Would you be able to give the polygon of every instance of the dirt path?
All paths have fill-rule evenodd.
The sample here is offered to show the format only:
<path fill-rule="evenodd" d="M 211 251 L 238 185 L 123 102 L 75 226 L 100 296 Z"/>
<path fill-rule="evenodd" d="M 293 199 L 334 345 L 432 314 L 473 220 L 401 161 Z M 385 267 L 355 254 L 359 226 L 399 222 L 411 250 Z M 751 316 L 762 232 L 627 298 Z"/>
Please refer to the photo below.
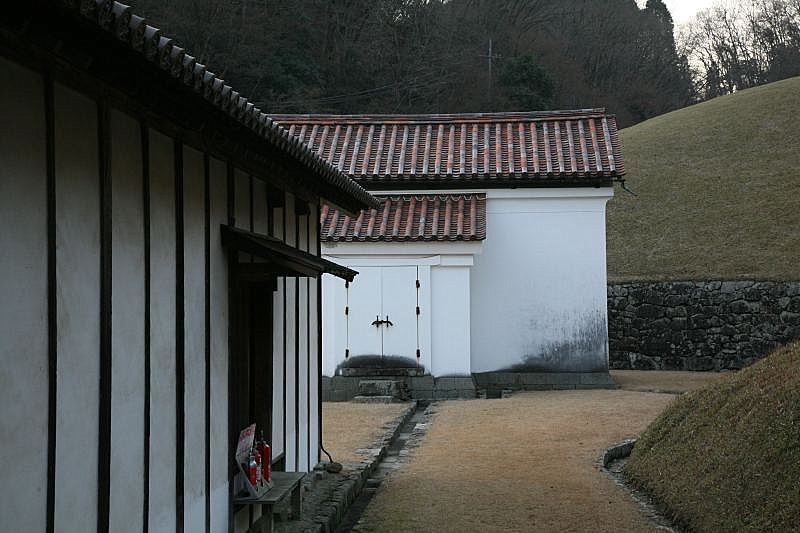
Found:
<path fill-rule="evenodd" d="M 623 391 L 559 391 L 516 394 L 508 399 L 447 402 L 439 403 L 428 433 L 405 467 L 390 477 L 380 488 L 358 527 L 359 531 L 391 532 L 540 531 L 650 531 L 654 529 L 641 515 L 636 505 L 609 477 L 598 471 L 597 460 L 607 446 L 637 434 L 673 399 L 674 395 Z"/>
<path fill-rule="evenodd" d="M 333 456 L 334 460 L 345 464 L 359 461 L 363 459 L 355 451 L 360 448 L 369 448 L 385 431 L 384 426 L 392 422 L 406 410 L 408 404 L 361 404 L 349 402 L 323 402 L 323 446 Z M 323 454 L 323 459 L 327 459 Z"/>

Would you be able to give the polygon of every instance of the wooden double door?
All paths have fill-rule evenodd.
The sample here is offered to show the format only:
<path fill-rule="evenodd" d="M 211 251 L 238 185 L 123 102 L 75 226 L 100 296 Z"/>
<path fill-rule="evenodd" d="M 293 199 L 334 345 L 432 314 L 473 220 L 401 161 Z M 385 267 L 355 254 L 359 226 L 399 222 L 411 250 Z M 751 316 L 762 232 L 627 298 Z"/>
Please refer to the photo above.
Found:
<path fill-rule="evenodd" d="M 393 266 L 391 267 L 358 267 L 359 274 L 346 290 L 346 312 L 341 315 L 346 323 L 342 325 L 347 333 L 347 348 L 351 356 L 367 355 L 394 356 L 416 358 L 419 347 L 419 297 L 418 266 Z"/>

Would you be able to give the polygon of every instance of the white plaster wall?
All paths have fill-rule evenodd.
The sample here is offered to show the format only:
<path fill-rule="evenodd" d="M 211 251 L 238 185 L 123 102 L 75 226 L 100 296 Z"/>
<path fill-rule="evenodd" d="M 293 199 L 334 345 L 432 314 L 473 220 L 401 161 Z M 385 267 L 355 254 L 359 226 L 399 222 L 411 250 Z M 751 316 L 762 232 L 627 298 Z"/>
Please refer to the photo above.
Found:
<path fill-rule="evenodd" d="M 310 386 L 308 393 L 310 410 L 309 425 L 309 466 L 311 470 L 319 461 L 319 379 L 318 344 L 318 287 L 316 279 L 309 279 L 309 300 L 310 304 L 309 327 L 309 352 Z M 311 247 L 310 252 L 317 256 L 319 251 L 318 230 L 318 207 L 312 204 L 311 208 L 309 232 Z"/>
<path fill-rule="evenodd" d="M 434 354 L 432 341 L 434 336 L 432 327 L 433 309 L 433 284 L 431 275 L 433 266 L 424 264 L 418 265 L 418 274 L 420 282 L 420 288 L 418 292 L 418 297 L 421 310 L 419 320 L 419 347 L 421 351 L 421 355 L 419 359 L 419 363 L 428 373 L 432 372 Z M 441 255 L 438 262 L 441 263 L 442 259 Z"/>
<path fill-rule="evenodd" d="M 40 76 L 0 58 L 0 65 L 6 78 L 0 87 L 0 226 L 0 295 L 0 373 L 0 489 L 0 515 L 3 529 L 9 531 L 44 531 L 46 512 L 48 384 L 47 365 L 47 292 L 45 134 L 42 80 Z"/>
<path fill-rule="evenodd" d="M 337 365 L 343 361 L 346 347 L 346 318 L 343 313 L 346 305 L 346 292 L 344 280 L 331 275 L 325 274 L 323 278 L 322 292 L 323 310 L 323 366 L 322 371 L 324 376 L 334 376 Z"/>
<path fill-rule="evenodd" d="M 310 344 L 308 340 L 309 315 L 308 311 L 310 278 L 300 278 L 300 290 L 299 295 L 300 313 L 299 330 L 300 334 L 299 341 L 299 351 L 300 355 L 298 368 L 299 382 L 298 392 L 299 396 L 299 411 L 297 415 L 299 420 L 299 456 L 298 471 L 308 471 L 309 445 L 309 392 L 308 388 L 310 376 L 309 371 L 309 356 Z"/>
<path fill-rule="evenodd" d="M 494 371 L 515 368 L 520 370 L 585 371 L 605 370 L 607 366 L 605 238 L 605 204 L 612 194 L 612 188 L 591 189 L 559 189 L 500 191 L 489 191 L 487 202 L 487 237 L 482 254 L 476 257 L 471 280 L 471 372 Z"/>
<path fill-rule="evenodd" d="M 110 117 L 111 139 L 112 223 L 112 281 L 111 448 L 110 483 L 110 527 L 112 531 L 141 530 L 143 493 L 142 487 L 144 450 L 143 446 L 144 422 L 143 412 L 144 366 L 144 242 L 141 149 L 139 124 L 133 118 L 111 109 Z"/>
<path fill-rule="evenodd" d="M 308 389 L 310 348 L 308 338 L 310 333 L 309 326 L 309 295 L 310 277 L 300 277 L 298 300 L 299 304 L 299 321 L 298 325 L 299 339 L 299 363 L 297 371 L 299 376 L 298 401 L 299 410 L 297 414 L 299 422 L 299 461 L 297 471 L 308 471 L 309 425 L 309 393 Z M 299 219 L 298 247 L 303 251 L 308 251 L 308 215 L 301 215 Z"/>
<path fill-rule="evenodd" d="M 97 487 L 98 440 L 86 436 L 97 434 L 99 402 L 99 307 L 100 297 L 99 282 L 100 241 L 99 232 L 100 212 L 96 120 L 96 102 L 60 85 L 55 86 L 55 147 L 57 246 L 58 351 L 56 480 L 55 497 L 55 530 L 60 531 L 88 531 L 96 527 L 97 513 L 97 491 L 88 489 Z M 77 485 L 87 490 L 74 490 Z"/>
<path fill-rule="evenodd" d="M 184 495 L 184 522 L 186 531 L 202 531 L 205 526 L 205 468 L 206 464 L 205 443 L 205 312 L 204 191 L 204 166 L 202 153 L 185 146 L 183 151 L 184 165 L 184 251 L 185 383 L 184 436 L 185 440 Z"/>
<path fill-rule="evenodd" d="M 298 329 L 296 317 L 297 292 L 296 283 L 297 278 L 286 278 L 286 406 L 286 471 L 296 471 L 298 466 L 296 459 L 296 447 L 298 443 L 295 427 L 297 416 L 295 405 L 297 391 L 295 385 L 296 373 L 297 369 L 295 363 L 296 346 L 295 342 Z M 286 193 L 286 243 L 293 246 L 297 245 L 295 221 L 294 195 Z"/>
<path fill-rule="evenodd" d="M 210 207 L 210 292 L 211 326 L 210 334 L 211 350 L 211 433 L 210 437 L 211 517 L 211 532 L 228 531 L 228 474 L 230 462 L 228 450 L 228 276 L 227 255 L 221 245 L 219 225 L 227 223 L 227 176 L 226 165 L 221 161 L 211 158 L 210 163 L 210 181 L 209 185 Z"/>
<path fill-rule="evenodd" d="M 470 375 L 470 266 L 440 266 L 431 266 L 430 285 L 432 293 L 430 306 L 432 338 L 432 362 L 431 372 L 434 376 L 463 375 Z"/>
<path fill-rule="evenodd" d="M 175 265 L 176 257 L 174 168 L 172 139 L 150 129 L 150 173 L 151 179 L 150 212 L 151 324 L 151 408 L 149 515 L 151 531 L 166 531 L 175 529 L 175 507 L 176 489 L 175 468 L 176 425 L 175 366 Z"/>

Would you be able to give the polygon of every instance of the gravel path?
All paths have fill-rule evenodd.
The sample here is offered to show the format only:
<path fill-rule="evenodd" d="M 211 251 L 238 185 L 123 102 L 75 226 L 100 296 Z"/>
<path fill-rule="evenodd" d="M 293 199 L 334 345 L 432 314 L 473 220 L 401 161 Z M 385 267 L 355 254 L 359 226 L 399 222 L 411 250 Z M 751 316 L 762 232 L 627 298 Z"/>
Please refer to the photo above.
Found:
<path fill-rule="evenodd" d="M 335 461 L 345 464 L 358 462 L 364 459 L 356 450 L 373 447 L 375 440 L 382 436 L 386 431 L 386 426 L 391 423 L 408 408 L 408 404 L 403 403 L 389 404 L 363 404 L 348 402 L 323 402 L 323 446 L 333 457 Z M 323 453 L 322 459 L 327 462 L 327 458 Z"/>
<path fill-rule="evenodd" d="M 615 390 L 520 393 L 506 399 L 444 402 L 437 404 L 428 432 L 407 463 L 381 486 L 359 525 L 359 531 L 391 532 L 538 531 L 652 531 L 656 529 L 640 512 L 636 504 L 610 477 L 599 471 L 598 459 L 606 447 L 638 433 L 673 399 L 674 395 Z"/>

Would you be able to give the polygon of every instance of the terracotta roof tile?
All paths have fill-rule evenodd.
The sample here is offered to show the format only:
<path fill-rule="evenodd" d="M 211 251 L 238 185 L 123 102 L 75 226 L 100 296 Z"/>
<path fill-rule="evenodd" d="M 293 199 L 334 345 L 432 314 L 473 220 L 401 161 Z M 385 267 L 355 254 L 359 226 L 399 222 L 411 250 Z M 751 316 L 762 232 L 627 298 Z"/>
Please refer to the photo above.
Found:
<path fill-rule="evenodd" d="M 520 113 L 429 115 L 272 115 L 274 121 L 290 128 L 292 135 L 320 154 L 326 154 L 329 161 L 367 187 L 380 183 L 409 183 L 453 181 L 512 182 L 527 186 L 556 179 L 592 182 L 620 177 L 625 174 L 615 117 L 600 109 Z M 335 135 L 314 135 L 318 129 L 335 130 Z"/>
<path fill-rule="evenodd" d="M 320 212 L 321 240 L 330 242 L 347 241 L 383 241 L 387 242 L 410 241 L 480 241 L 486 238 L 486 198 L 484 194 L 472 194 L 450 195 L 427 194 L 423 195 L 377 196 L 381 204 L 379 208 L 361 211 L 355 219 L 325 204 Z"/>

